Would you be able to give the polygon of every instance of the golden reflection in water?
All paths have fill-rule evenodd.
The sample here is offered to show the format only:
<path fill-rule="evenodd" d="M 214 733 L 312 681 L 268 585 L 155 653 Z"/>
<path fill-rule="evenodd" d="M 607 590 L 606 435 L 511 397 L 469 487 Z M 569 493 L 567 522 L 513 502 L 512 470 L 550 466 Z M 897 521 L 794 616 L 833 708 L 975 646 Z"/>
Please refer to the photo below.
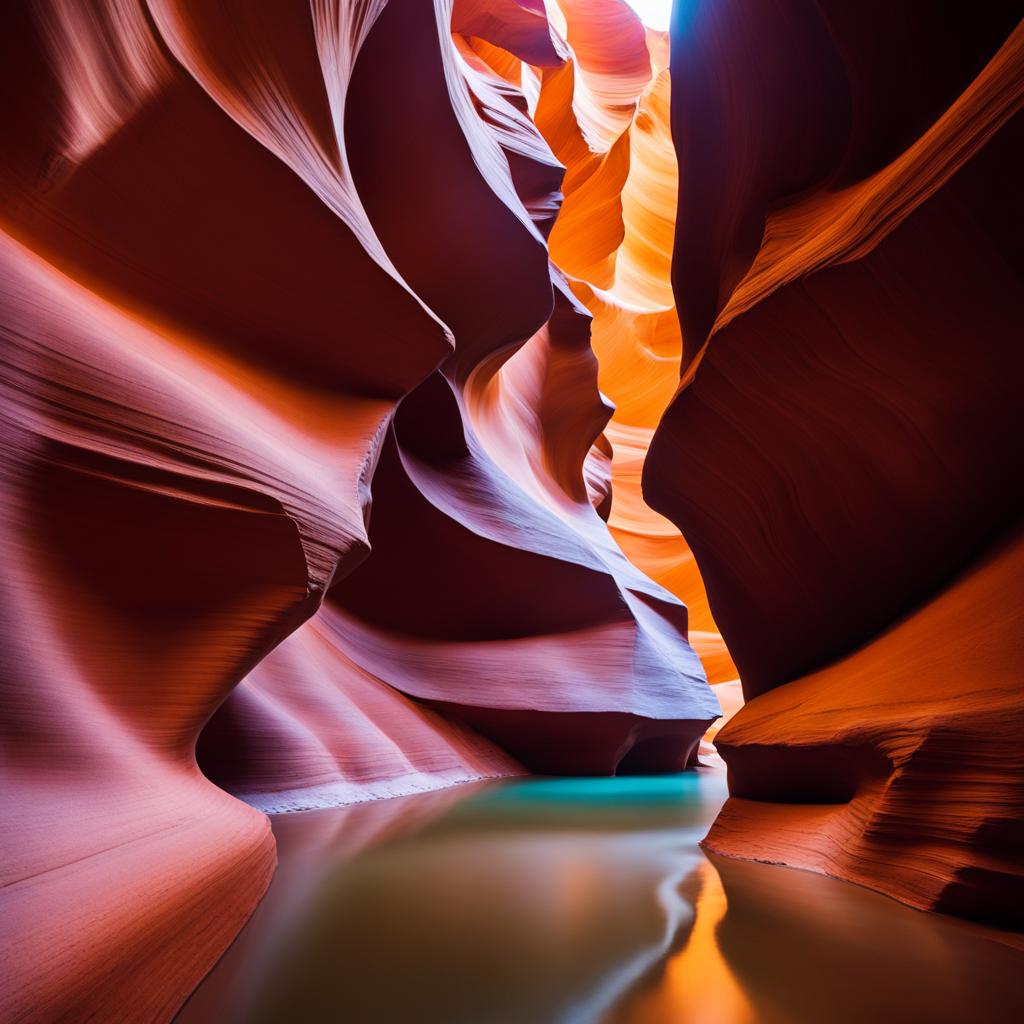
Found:
<path fill-rule="evenodd" d="M 694 924 L 686 945 L 667 960 L 663 974 L 653 987 L 636 993 L 606 1019 L 608 1024 L 755 1024 L 758 1018 L 718 946 L 716 930 L 725 916 L 728 904 L 721 880 L 713 865 L 705 860 L 696 870 L 700 890 L 696 899 Z"/>
<path fill-rule="evenodd" d="M 1024 1001 L 1024 959 L 1019 952 L 939 915 L 919 913 L 869 890 L 805 872 L 705 855 L 698 845 L 726 796 L 725 773 L 718 767 L 667 778 L 527 779 L 274 818 L 280 866 L 266 897 L 229 951 L 182 1011 L 177 1024 L 964 1024 L 1017 1024 Z"/>

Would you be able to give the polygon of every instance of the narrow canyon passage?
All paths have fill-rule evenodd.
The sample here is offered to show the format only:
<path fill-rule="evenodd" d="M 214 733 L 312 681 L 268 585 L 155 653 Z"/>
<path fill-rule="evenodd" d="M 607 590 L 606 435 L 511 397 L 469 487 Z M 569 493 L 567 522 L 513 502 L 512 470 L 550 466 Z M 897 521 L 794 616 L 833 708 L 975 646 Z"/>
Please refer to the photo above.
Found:
<path fill-rule="evenodd" d="M 945 1024 L 1017 1021 L 1024 997 L 1024 4 L 995 0 L 951 10 L 918 0 L 9 0 L 0 38 L 0 1024 L 320 1024 Z"/>
<path fill-rule="evenodd" d="M 1024 998 L 1020 954 L 948 918 L 920 913 L 860 887 L 806 872 L 704 855 L 698 845 L 727 795 L 721 766 L 678 775 L 601 778 L 523 779 L 272 818 L 280 862 L 268 894 L 229 951 L 176 1017 L 177 1024 L 289 1024 L 300 1021 L 358 1024 L 590 1024 L 925 1024 L 949 1024 L 969 1020 L 1011 1024 Z"/>

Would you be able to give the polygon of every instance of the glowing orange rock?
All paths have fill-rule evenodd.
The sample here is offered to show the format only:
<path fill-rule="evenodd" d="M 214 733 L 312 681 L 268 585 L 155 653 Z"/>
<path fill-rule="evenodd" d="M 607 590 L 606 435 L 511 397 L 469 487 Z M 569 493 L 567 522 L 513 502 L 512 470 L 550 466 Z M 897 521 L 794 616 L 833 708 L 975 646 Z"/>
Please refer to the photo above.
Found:
<path fill-rule="evenodd" d="M 670 278 L 678 178 L 669 125 L 668 33 L 645 30 L 625 4 L 563 3 L 571 59 L 561 69 L 544 71 L 533 118 L 566 169 L 565 201 L 550 237 L 551 255 L 593 317 L 592 343 L 600 364 L 599 385 L 616 406 L 604 434 L 612 450 L 612 503 L 608 525 L 621 548 L 646 574 L 682 599 L 689 609 L 690 641 L 700 656 L 712 684 L 735 680 L 738 675 L 712 616 L 695 560 L 677 527 L 647 506 L 640 491 L 640 472 L 655 428 L 678 387 L 682 343 Z M 587 64 L 599 50 L 603 96 L 617 96 L 619 103 L 598 117 Z M 595 118 L 605 125 L 604 132 L 591 127 Z"/>
<path fill-rule="evenodd" d="M 1024 562 L 1024 545 L 1018 537 L 880 638 L 838 662 L 751 700 L 715 740 L 729 767 L 730 796 L 706 843 L 715 852 L 817 870 L 875 888 L 913 905 L 1019 928 L 1022 922 L 1018 894 L 1022 883 L 1020 860 L 1024 718 L 1019 668 L 1024 651 L 1016 611 Z"/>
<path fill-rule="evenodd" d="M 808 867 L 856 880 L 914 904 L 1005 923 L 1015 920 L 1021 881 L 1018 824 L 1024 805 L 1016 762 L 1023 733 L 1012 669 L 1020 653 L 1008 610 L 1017 548 L 1000 548 L 1021 522 L 1022 479 L 1010 439 L 1019 435 L 1020 348 L 1011 342 L 1020 319 L 1022 261 L 1010 227 L 1020 216 L 1019 173 L 1024 89 L 1024 28 L 996 4 L 967 29 L 935 23 L 911 92 L 886 106 L 907 76 L 898 36 L 874 32 L 875 5 L 792 5 L 777 19 L 738 2 L 689 6 L 673 48 L 674 130 L 682 168 L 674 275 L 684 338 L 683 385 L 657 430 L 644 470 L 644 495 L 687 535 L 749 700 L 715 740 L 729 764 L 733 797 L 707 839 L 712 850 Z"/>

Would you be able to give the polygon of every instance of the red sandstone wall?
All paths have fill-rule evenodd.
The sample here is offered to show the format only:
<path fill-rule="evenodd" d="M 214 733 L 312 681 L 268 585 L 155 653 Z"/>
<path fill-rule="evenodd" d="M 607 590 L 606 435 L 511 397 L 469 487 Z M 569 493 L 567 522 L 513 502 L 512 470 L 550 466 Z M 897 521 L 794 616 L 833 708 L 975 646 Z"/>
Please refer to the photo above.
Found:
<path fill-rule="evenodd" d="M 3 620 L 2 921 L 15 940 L 0 961 L 0 1017 L 22 1020 L 167 1019 L 243 925 L 274 870 L 274 848 L 265 817 L 224 790 L 266 809 L 294 808 L 409 791 L 536 768 L 571 771 L 682 767 L 719 707 L 686 640 L 686 607 L 631 565 L 615 545 L 597 509 L 609 503 L 608 455 L 599 436 L 610 411 L 598 392 L 588 317 L 549 262 L 546 238 L 559 207 L 563 170 L 529 119 L 527 98 L 479 55 L 518 52 L 541 67 L 562 67 L 570 50 L 533 4 L 457 5 L 453 38 L 451 4 L 362 0 L 309 5 L 109 0 L 94 5 L 45 0 L 16 5 L 3 36 L 0 243 Z"/>

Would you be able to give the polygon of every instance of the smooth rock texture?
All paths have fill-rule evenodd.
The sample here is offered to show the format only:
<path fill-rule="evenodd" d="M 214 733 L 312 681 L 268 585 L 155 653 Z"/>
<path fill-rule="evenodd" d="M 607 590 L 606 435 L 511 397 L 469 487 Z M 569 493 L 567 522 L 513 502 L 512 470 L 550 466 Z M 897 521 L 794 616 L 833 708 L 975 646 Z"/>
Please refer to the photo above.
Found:
<path fill-rule="evenodd" d="M 587 314 L 550 261 L 546 241 L 559 209 L 563 167 L 531 123 L 528 79 L 564 67 L 571 48 L 532 2 L 487 5 L 365 0 L 294 4 L 40 0 L 14 7 L 0 45 L 5 118 L 0 156 L 0 300 L 2 419 L 3 752 L 0 1016 L 7 1020 L 168 1020 L 256 906 L 275 866 L 274 842 L 261 812 L 388 796 L 536 768 L 572 772 L 681 769 L 720 708 L 686 639 L 686 606 L 629 563 L 608 533 L 609 455 Z M 626 90 L 581 35 L 595 137 L 629 120 L 639 75 Z"/>
<path fill-rule="evenodd" d="M 704 586 L 690 550 L 676 526 L 649 507 L 641 494 L 640 473 L 654 431 L 678 387 L 682 341 L 670 276 L 679 178 L 669 124 L 669 34 L 643 28 L 635 14 L 622 3 L 574 3 L 559 5 L 568 19 L 570 59 L 563 68 L 543 70 L 533 119 L 566 169 L 563 207 L 549 238 L 552 257 L 567 276 L 573 291 L 593 316 L 592 344 L 599 363 L 598 385 L 616 406 L 603 434 L 611 450 L 612 498 L 607 517 L 613 537 L 633 563 L 687 604 L 689 612 L 689 638 L 713 684 L 736 681 L 737 671 L 710 612 Z M 597 55 L 604 91 L 597 94 L 591 86 Z M 615 106 L 599 103 L 601 95 L 617 99 Z M 603 133 L 592 126 L 598 121 L 607 127 Z"/>
<path fill-rule="evenodd" d="M 965 22 L 928 17 L 923 4 L 889 5 L 697 3 L 677 10 L 672 53 L 673 131 L 681 166 L 674 277 L 684 343 L 682 384 L 655 434 L 642 479 L 647 500 L 681 528 L 692 548 L 749 702 L 717 736 L 735 794 L 707 839 L 711 850 L 823 870 L 879 889 L 916 906 L 1020 925 L 1022 793 L 1018 760 L 1022 739 L 1019 631 L 1011 624 L 1022 599 L 1014 535 L 1021 518 L 1020 316 L 1024 265 L 1019 234 L 1024 34 L 1012 5 L 992 4 Z M 900 45 L 912 39 L 917 60 L 910 75 Z"/>
<path fill-rule="evenodd" d="M 693 764 L 723 704 L 732 717 L 716 736 L 734 792 L 706 842 L 713 851 L 836 874 L 918 906 L 1020 928 L 1022 779 L 1020 351 L 1024 32 L 1013 4 L 993 3 L 963 19 L 939 19 L 924 1 L 769 0 L 680 2 L 670 43 L 618 0 L 321 0 L 289 4 L 194 0 L 23 0 L 12 7 L 0 42 L 3 124 L 0 146 L 0 744 L 0 920 L 0 1018 L 13 1021 L 168 1020 L 237 935 L 274 873 L 275 843 L 264 813 L 363 802 L 508 775 L 675 772 Z"/>
<path fill-rule="evenodd" d="M 970 570 L 936 598 L 871 643 L 841 661 L 752 699 L 716 737 L 716 747 L 729 766 L 730 797 L 706 843 L 714 852 L 813 869 L 870 886 L 923 909 L 936 909 L 1019 930 L 1024 925 L 1020 850 L 1024 841 L 1024 752 L 1020 740 L 1024 730 L 1020 669 L 1024 648 L 1018 613 L 1024 558 L 1024 542 L 1018 537 Z M 972 623 L 969 645 L 963 639 L 965 622 Z"/>

